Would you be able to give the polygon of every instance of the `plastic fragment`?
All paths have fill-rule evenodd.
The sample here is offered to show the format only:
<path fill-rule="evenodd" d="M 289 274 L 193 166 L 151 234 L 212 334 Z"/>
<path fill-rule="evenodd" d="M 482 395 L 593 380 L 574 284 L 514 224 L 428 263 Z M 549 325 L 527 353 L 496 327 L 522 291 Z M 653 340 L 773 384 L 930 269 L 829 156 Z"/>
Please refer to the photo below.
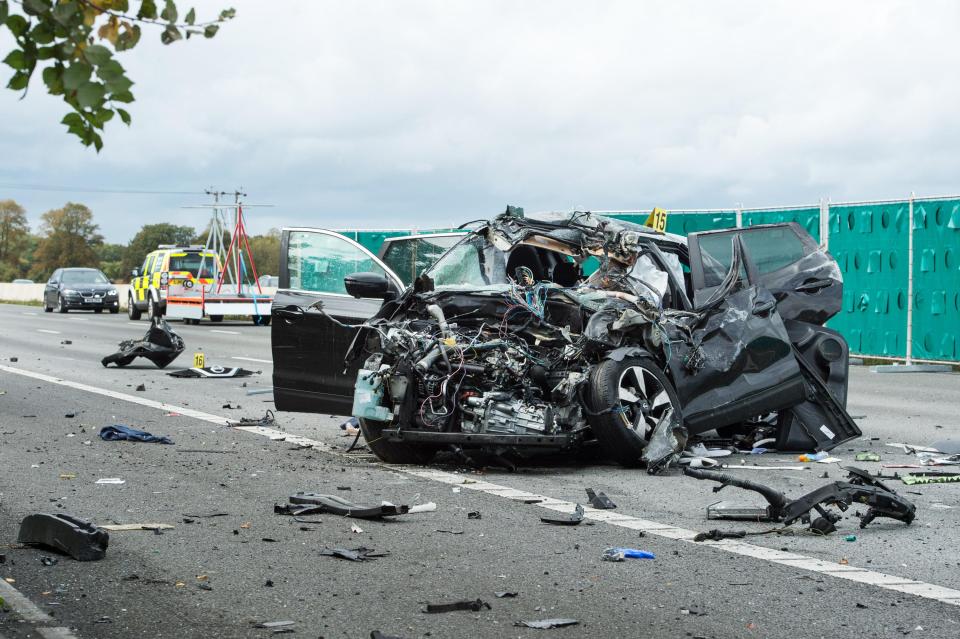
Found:
<path fill-rule="evenodd" d="M 616 506 L 605 493 L 601 492 L 597 493 L 591 488 L 586 488 L 586 493 L 591 504 L 591 506 L 597 509 L 614 509 Z"/>
<path fill-rule="evenodd" d="M 578 525 L 583 521 L 584 515 L 583 507 L 578 503 L 574 512 L 567 514 L 560 514 L 544 516 L 540 516 L 541 522 L 556 525 Z"/>
<path fill-rule="evenodd" d="M 482 610 L 491 610 L 491 605 L 480 599 L 474 600 L 466 600 L 441 604 L 428 604 L 421 612 L 432 614 L 443 613 L 458 611 L 469 611 L 478 612 Z"/>
<path fill-rule="evenodd" d="M 620 562 L 628 558 L 637 559 L 655 559 L 655 555 L 648 551 L 626 548 L 606 548 L 602 554 L 602 558 L 607 561 Z"/>
<path fill-rule="evenodd" d="M 570 626 L 579 624 L 578 620 L 570 618 L 553 618 L 555 619 L 550 619 L 527 621 L 518 621 L 513 625 L 520 627 L 526 627 L 536 629 L 549 629 Z"/>

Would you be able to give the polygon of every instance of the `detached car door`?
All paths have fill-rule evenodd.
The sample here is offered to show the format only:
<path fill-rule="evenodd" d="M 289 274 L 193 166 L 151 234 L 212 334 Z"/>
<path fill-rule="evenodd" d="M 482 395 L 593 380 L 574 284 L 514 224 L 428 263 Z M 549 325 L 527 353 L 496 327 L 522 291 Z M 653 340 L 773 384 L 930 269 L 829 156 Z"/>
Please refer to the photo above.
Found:
<path fill-rule="evenodd" d="M 274 400 L 277 410 L 327 413 L 335 415 L 349 415 L 352 407 L 353 389 L 360 361 L 355 362 L 349 370 L 344 371 L 344 357 L 357 331 L 354 327 L 375 314 L 383 303 L 377 299 L 356 299 L 346 293 L 343 277 L 358 272 L 371 272 L 384 275 L 398 294 L 404 287 L 399 277 L 379 259 L 359 244 L 341 234 L 324 229 L 292 228 L 282 231 L 279 286 L 271 307 Z"/>
<path fill-rule="evenodd" d="M 775 297 L 752 277 L 741 239 L 734 234 L 719 232 L 715 233 L 693 233 L 688 238 L 691 279 L 695 308 L 704 314 L 692 331 L 692 340 L 681 339 L 673 342 L 670 366 L 683 407 L 684 420 L 691 433 L 699 433 L 719 427 L 736 424 L 751 418 L 798 404 L 804 396 L 803 376 L 792 350 L 789 335 L 778 313 Z"/>

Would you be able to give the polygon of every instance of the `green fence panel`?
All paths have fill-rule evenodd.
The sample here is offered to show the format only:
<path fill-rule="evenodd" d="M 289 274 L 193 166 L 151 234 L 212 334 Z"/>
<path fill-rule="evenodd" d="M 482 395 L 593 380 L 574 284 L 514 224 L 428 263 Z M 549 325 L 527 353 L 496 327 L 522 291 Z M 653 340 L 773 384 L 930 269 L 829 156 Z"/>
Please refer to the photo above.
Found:
<path fill-rule="evenodd" d="M 914 201 L 914 296 L 912 356 L 916 358 L 955 361 L 960 360 L 960 272 L 960 200 L 938 200 L 934 201 Z"/>
<path fill-rule="evenodd" d="M 742 215 L 742 225 L 746 227 L 762 224 L 770 224 L 788 222 L 796 222 L 806 230 L 816 241 L 820 242 L 820 206 L 815 207 L 795 208 L 743 210 Z"/>
<path fill-rule="evenodd" d="M 881 356 L 900 357 L 905 356 L 908 272 L 908 228 L 909 204 L 906 200 L 887 203 L 831 206 L 829 214 L 829 247 L 840 266 L 844 279 L 843 307 L 838 315 L 829 321 L 829 326 L 841 332 L 847 340 L 852 353 Z"/>

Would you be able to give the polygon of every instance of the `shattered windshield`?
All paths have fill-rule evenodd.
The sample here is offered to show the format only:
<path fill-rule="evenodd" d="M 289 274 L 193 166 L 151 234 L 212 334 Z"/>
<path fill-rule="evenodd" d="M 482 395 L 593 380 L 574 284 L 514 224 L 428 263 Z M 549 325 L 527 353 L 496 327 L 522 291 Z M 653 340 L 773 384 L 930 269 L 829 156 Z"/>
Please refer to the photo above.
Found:
<path fill-rule="evenodd" d="M 496 248 L 480 235 L 471 235 L 451 249 L 427 271 L 436 288 L 483 287 L 508 284 L 505 253 Z"/>

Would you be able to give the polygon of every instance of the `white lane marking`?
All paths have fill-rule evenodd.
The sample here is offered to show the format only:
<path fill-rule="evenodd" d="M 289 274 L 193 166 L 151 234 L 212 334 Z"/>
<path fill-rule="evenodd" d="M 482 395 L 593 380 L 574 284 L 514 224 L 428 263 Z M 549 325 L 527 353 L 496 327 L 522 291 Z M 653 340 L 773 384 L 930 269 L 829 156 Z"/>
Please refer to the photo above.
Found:
<path fill-rule="evenodd" d="M 694 542 L 695 531 L 619 513 L 583 506 L 585 518 L 632 530 L 641 530 L 652 535 L 698 545 L 806 571 L 813 572 L 924 598 L 960 607 L 960 590 L 818 559 L 734 540 Z M 532 505 L 549 510 L 565 513 L 572 513 L 578 504 L 485 481 L 465 482 L 465 476 L 439 470 L 380 464 L 385 468 L 413 476 L 517 501 L 542 500 Z M 2 371 L 65 386 L 170 412 L 224 426 L 231 421 L 224 417 L 66 380 L 36 372 L 0 365 Z M 323 442 L 262 426 L 247 426 L 233 428 L 277 441 L 285 441 L 304 446 L 311 446 L 323 451 L 339 454 Z"/>
<path fill-rule="evenodd" d="M 34 312 L 21 312 L 23 315 L 34 316 L 39 314 L 40 313 Z"/>
<path fill-rule="evenodd" d="M 70 317 L 67 319 L 74 321 L 89 321 L 89 318 L 83 317 Z"/>
<path fill-rule="evenodd" d="M 238 331 L 232 331 L 217 329 L 210 329 L 210 332 L 223 334 L 234 335 L 241 335 L 242 333 Z"/>
<path fill-rule="evenodd" d="M 272 364 L 274 362 L 271 360 L 246 357 L 235 356 L 230 359 L 248 361 L 262 363 Z"/>
<path fill-rule="evenodd" d="M 54 623 L 55 619 L 41 609 L 12 585 L 4 580 L 0 579 L 0 595 L 3 599 L 6 606 L 13 610 L 15 614 L 28 623 L 40 623 L 45 624 Z M 45 639 L 76 639 L 76 635 L 67 627 L 36 627 L 35 630 Z"/>
<path fill-rule="evenodd" d="M 60 333 L 62 332 L 53 330 L 45 329 L 36 329 L 37 331 L 38 332 L 50 334 L 62 334 Z"/>

